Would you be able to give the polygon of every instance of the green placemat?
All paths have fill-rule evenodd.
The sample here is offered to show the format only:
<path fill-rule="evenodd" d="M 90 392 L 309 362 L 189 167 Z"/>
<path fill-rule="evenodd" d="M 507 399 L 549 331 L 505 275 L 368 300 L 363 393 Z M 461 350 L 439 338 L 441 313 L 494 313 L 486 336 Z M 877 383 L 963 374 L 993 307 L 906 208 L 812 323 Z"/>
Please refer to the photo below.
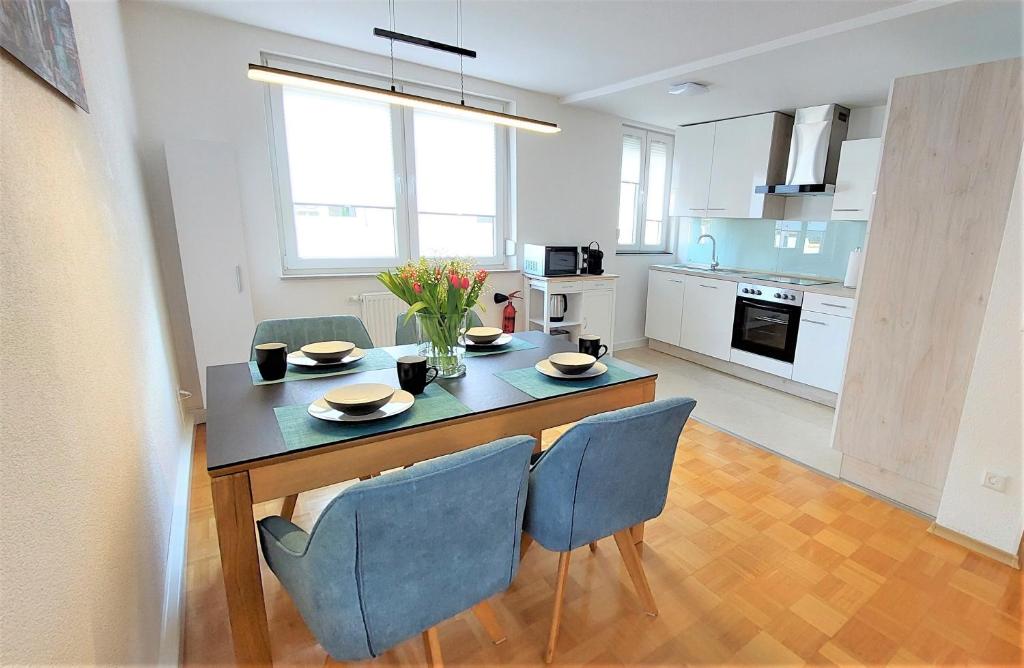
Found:
<path fill-rule="evenodd" d="M 471 348 L 467 348 L 466 358 L 498 354 L 514 351 L 537 348 L 537 345 L 518 338 L 513 336 L 512 340 L 507 344 L 503 346 L 494 348 L 488 348 L 476 350 Z M 417 354 L 418 344 L 407 344 L 405 345 L 389 347 L 385 349 L 396 359 L 403 356 Z"/>
<path fill-rule="evenodd" d="M 287 449 L 292 450 L 345 441 L 386 431 L 464 415 L 471 412 L 468 408 L 440 386 L 431 383 L 422 394 L 416 396 L 412 407 L 399 415 L 371 422 L 351 423 L 334 423 L 314 418 L 307 413 L 308 404 L 303 404 L 274 408 L 275 415 Z"/>
<path fill-rule="evenodd" d="M 395 359 L 383 349 L 379 348 L 366 350 L 366 355 L 360 360 L 342 369 L 334 368 L 327 370 L 307 369 L 303 367 L 297 367 L 289 364 L 284 379 L 270 381 L 264 380 L 260 374 L 255 361 L 249 361 L 249 368 L 252 381 L 254 385 L 260 385 L 348 374 L 381 369 L 396 368 Z"/>
<path fill-rule="evenodd" d="M 607 359 L 602 360 L 608 367 L 608 372 L 593 378 L 577 380 L 561 380 L 552 378 L 541 373 L 532 366 L 525 368 L 498 372 L 494 375 L 534 398 L 542 399 L 581 391 L 611 384 L 639 377 L 639 375 L 616 365 L 614 360 Z"/>

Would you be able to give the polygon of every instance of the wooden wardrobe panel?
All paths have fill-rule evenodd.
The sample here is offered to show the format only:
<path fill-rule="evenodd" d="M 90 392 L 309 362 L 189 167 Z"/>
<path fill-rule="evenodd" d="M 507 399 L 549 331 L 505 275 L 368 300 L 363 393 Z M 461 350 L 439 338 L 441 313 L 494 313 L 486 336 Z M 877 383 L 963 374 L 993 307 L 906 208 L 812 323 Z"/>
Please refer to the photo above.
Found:
<path fill-rule="evenodd" d="M 1006 220 L 1022 146 L 1021 60 L 1015 59 L 897 79 L 892 87 L 875 203 L 869 227 L 868 242 L 846 374 L 838 409 L 834 446 L 856 460 L 843 468 L 844 477 L 934 515 L 950 460 Z"/>

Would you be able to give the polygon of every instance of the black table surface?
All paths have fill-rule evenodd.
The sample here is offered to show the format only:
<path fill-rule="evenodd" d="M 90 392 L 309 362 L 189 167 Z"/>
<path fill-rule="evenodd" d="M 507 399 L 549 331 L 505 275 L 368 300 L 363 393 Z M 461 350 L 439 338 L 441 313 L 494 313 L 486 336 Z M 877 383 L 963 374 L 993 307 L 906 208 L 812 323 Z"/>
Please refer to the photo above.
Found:
<path fill-rule="evenodd" d="M 398 386 L 396 370 L 392 368 L 263 385 L 253 385 L 247 362 L 207 367 L 207 461 L 209 471 L 297 452 L 286 448 L 273 409 L 277 407 L 312 403 L 333 387 L 357 383 L 375 382 Z M 435 381 L 476 414 L 546 400 L 534 398 L 495 376 L 496 372 L 529 367 L 557 352 L 576 351 L 576 345 L 559 336 L 550 336 L 538 331 L 515 333 L 516 337 L 534 344 L 537 348 L 466 358 L 467 373 L 459 378 Z M 658 374 L 621 360 L 615 360 L 618 365 L 639 375 L 625 382 L 654 377 Z M 325 445 L 305 449 L 313 452 Z M 389 433 L 385 429 L 373 436 Z M 360 439 L 351 439 L 351 443 L 358 443 Z"/>

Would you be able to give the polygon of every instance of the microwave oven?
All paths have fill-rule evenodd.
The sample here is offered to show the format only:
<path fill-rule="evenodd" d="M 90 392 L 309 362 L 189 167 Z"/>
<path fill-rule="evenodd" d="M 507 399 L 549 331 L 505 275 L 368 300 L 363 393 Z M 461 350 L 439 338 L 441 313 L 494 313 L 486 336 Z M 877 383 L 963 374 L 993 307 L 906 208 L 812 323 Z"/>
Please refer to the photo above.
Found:
<path fill-rule="evenodd" d="M 574 275 L 578 274 L 579 260 L 579 252 L 576 246 L 545 246 L 524 244 L 524 259 L 523 268 L 525 273 L 540 276 L 551 276 Z"/>

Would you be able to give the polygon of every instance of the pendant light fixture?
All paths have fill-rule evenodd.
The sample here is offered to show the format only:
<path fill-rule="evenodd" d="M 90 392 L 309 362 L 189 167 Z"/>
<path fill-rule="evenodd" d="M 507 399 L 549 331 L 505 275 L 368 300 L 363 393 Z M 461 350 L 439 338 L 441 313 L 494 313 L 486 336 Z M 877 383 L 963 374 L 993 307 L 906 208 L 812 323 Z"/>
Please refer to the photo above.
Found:
<path fill-rule="evenodd" d="M 561 132 L 557 124 L 521 116 L 503 113 L 466 105 L 464 93 L 463 57 L 476 58 L 476 52 L 461 47 L 461 0 L 458 0 L 458 45 L 452 45 L 394 31 L 395 14 L 393 0 L 389 0 L 390 29 L 374 28 L 374 35 L 391 40 L 391 90 L 341 80 L 249 63 L 248 70 L 248 79 L 266 83 L 284 85 L 335 93 L 342 93 L 355 97 L 408 107 L 467 117 L 515 128 L 549 134 Z M 426 47 L 458 55 L 460 62 L 460 103 L 449 102 L 429 97 L 399 92 L 395 84 L 394 71 L 394 41 Z"/>

